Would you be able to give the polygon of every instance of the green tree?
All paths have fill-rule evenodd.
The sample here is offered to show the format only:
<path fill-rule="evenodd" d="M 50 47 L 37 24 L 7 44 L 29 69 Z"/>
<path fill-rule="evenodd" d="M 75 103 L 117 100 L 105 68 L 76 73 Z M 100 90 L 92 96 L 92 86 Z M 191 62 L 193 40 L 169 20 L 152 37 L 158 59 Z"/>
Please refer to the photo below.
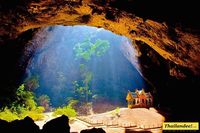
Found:
<path fill-rule="evenodd" d="M 108 49 L 110 47 L 109 43 L 110 44 L 107 40 L 103 40 L 99 39 L 96 40 L 94 44 L 93 42 L 92 44 L 91 39 L 87 39 L 83 41 L 83 42 L 75 44 L 74 48 L 73 48 L 75 53 L 76 59 L 85 59 L 83 60 L 88 61 L 90 60 L 92 56 L 98 56 L 98 57 L 103 55 Z"/>
<path fill-rule="evenodd" d="M 34 100 L 34 97 L 33 92 L 25 90 L 25 88 L 24 84 L 21 84 L 17 90 L 16 93 L 16 99 L 12 104 L 11 109 L 17 111 L 19 113 L 22 108 L 26 108 L 28 110 L 32 110 L 36 109 L 37 104 L 36 103 Z"/>
<path fill-rule="evenodd" d="M 91 40 L 92 36 L 88 36 L 83 42 L 75 44 L 74 48 L 73 48 L 76 58 L 76 59 L 80 59 L 81 62 L 80 67 L 80 75 L 82 79 L 81 81 L 75 81 L 73 82 L 74 88 L 74 92 L 77 99 L 80 99 L 80 101 L 88 103 L 91 98 L 92 100 L 92 89 L 90 86 L 92 80 L 93 74 L 93 73 L 89 71 L 86 65 L 86 61 L 87 62 L 93 57 L 99 57 L 103 55 L 108 49 L 110 46 L 109 42 L 106 40 L 96 39 L 94 43 Z"/>

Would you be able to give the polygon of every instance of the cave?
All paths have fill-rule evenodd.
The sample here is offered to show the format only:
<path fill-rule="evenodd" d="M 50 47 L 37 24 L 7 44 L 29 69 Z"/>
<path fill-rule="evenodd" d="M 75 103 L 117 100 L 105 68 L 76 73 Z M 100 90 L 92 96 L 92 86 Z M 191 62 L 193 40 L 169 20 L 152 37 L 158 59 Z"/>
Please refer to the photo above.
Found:
<path fill-rule="evenodd" d="M 150 91 L 154 96 L 154 107 L 158 109 L 165 117 L 167 121 L 199 121 L 199 109 L 197 109 L 198 101 L 198 95 L 197 91 L 200 87 L 200 51 L 199 20 L 197 20 L 195 14 L 199 12 L 197 5 L 194 1 L 189 3 L 181 2 L 182 6 L 166 0 L 159 2 L 152 0 L 147 2 L 143 0 L 127 0 L 123 1 L 115 0 L 102 0 L 98 1 L 84 0 L 72 0 L 60 1 L 62 0 L 46 1 L 35 0 L 27 1 L 20 1 L 2 0 L 1 5 L 0 48 L 0 58 L 2 62 L 0 66 L 1 80 L 0 106 L 4 107 L 15 100 L 15 91 L 20 85 L 29 62 L 35 52 L 35 48 L 32 41 L 35 35 L 46 27 L 59 25 L 68 26 L 83 25 L 106 29 L 116 34 L 125 36 L 132 40 L 132 45 L 136 51 L 134 55 L 128 54 L 127 58 L 148 84 Z M 39 40 L 33 42 L 39 45 L 41 40 L 46 37 L 41 35 Z M 27 50 L 27 45 L 32 48 Z M 130 53 L 127 48 L 125 53 Z M 190 11 L 187 7 L 193 7 Z M 136 62 L 135 57 L 141 63 Z M 52 27 L 47 30 L 51 31 Z M 168 11 L 170 8 L 171 12 Z M 150 9 L 155 8 L 155 10 Z"/>
<path fill-rule="evenodd" d="M 125 107 L 127 106 L 125 98 L 128 90 L 133 90 L 136 88 L 140 89 L 151 90 L 151 86 L 143 78 L 134 66 L 129 60 L 135 54 L 137 54 L 132 46 L 131 40 L 125 37 L 116 35 L 102 28 L 98 28 L 85 26 L 49 26 L 51 27 L 46 27 L 40 30 L 26 46 L 23 53 L 22 59 L 27 58 L 27 54 L 29 51 L 34 52 L 28 63 L 22 82 L 28 90 L 35 92 L 37 98 L 41 99 L 45 95 L 49 97 L 51 102 L 51 107 L 61 106 L 71 99 L 78 100 L 78 102 L 82 101 L 83 103 L 92 102 L 93 106 L 93 110 L 100 112 L 105 108 L 120 106 Z M 135 56 L 135 61 L 139 60 Z M 97 107 L 101 105 L 101 108 Z"/>

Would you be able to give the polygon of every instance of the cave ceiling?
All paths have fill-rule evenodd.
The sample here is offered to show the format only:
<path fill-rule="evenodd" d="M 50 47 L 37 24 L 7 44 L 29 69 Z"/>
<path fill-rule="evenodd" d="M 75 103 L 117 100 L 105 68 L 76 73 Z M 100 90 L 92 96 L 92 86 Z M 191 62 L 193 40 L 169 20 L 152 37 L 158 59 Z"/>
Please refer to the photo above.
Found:
<path fill-rule="evenodd" d="M 1 3 L 1 15 L 0 19 L 1 23 L 0 30 L 0 42 L 2 46 L 8 39 L 15 39 L 22 33 L 30 29 L 38 28 L 47 26 L 58 25 L 85 25 L 99 27 L 109 30 L 117 34 L 126 36 L 134 41 L 145 43 L 168 62 L 172 62 L 177 66 L 188 69 L 195 75 L 200 75 L 200 39 L 198 26 L 190 28 L 185 28 L 182 26 L 173 25 L 173 20 L 177 17 L 175 15 L 179 15 L 184 21 L 191 18 L 183 18 L 179 13 L 184 10 L 185 7 L 180 8 L 183 10 L 175 10 L 176 6 L 169 7 L 170 10 L 176 11 L 174 16 L 171 14 L 172 18 L 167 18 L 171 15 L 167 15 L 165 20 L 164 12 L 162 12 L 162 6 L 155 6 L 156 2 L 154 1 L 142 4 L 136 0 L 118 1 L 120 0 L 99 0 L 101 1 L 93 0 L 31 0 L 17 1 L 3 0 Z M 176 67 L 171 67 L 169 70 L 171 76 L 180 77 L 185 77 L 186 74 Z M 161 10 L 162 15 L 158 18 L 159 11 L 152 12 L 151 9 L 156 7 Z M 147 13 L 142 15 L 137 5 L 138 5 L 140 5 L 142 11 Z M 165 6 L 173 5 L 174 4 L 168 4 Z M 130 10 L 132 6 L 134 10 Z"/>

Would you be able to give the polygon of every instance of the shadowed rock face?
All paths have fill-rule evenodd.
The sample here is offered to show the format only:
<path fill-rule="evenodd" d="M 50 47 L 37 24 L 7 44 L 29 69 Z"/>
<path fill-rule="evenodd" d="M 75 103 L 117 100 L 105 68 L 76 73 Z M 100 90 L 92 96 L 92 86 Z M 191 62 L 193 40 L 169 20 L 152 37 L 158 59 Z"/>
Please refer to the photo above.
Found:
<path fill-rule="evenodd" d="M 70 132 L 69 121 L 68 117 L 64 115 L 61 115 L 63 116 L 54 119 L 48 122 L 44 125 L 42 129 L 42 133 L 49 133 L 53 131 L 55 131 L 61 133 L 68 133 Z"/>
<path fill-rule="evenodd" d="M 68 133 L 70 132 L 69 121 L 68 117 L 64 115 L 61 116 L 51 120 L 44 125 L 42 130 L 39 129 L 39 128 L 30 117 L 26 117 L 22 120 L 16 120 L 11 122 L 7 122 L 3 120 L 0 120 L 0 132 L 2 133 L 13 132 L 13 131 L 21 133 L 48 133 L 55 132 L 64 133 Z"/>
<path fill-rule="evenodd" d="M 101 128 L 94 128 L 90 129 L 83 130 L 79 133 L 107 133 Z"/>
<path fill-rule="evenodd" d="M 134 11 L 134 7 L 131 11 L 131 5 L 135 6 L 133 1 L 128 3 L 126 1 L 124 2 L 106 0 L 102 1 L 78 0 L 68 0 L 66 1 L 30 1 L 18 3 L 14 6 L 13 4 L 4 3 L 2 7 L 1 23 L 4 24 L 0 27 L 1 31 L 1 35 L 5 38 L 9 38 L 12 37 L 16 38 L 19 34 L 29 29 L 52 25 L 82 25 L 82 24 L 91 26 L 102 27 L 120 35 L 124 35 L 130 38 L 130 39 L 140 41 L 145 43 L 156 51 L 160 55 L 165 59 L 173 62 L 183 67 L 191 69 L 193 73 L 199 75 L 200 69 L 199 56 L 195 56 L 200 52 L 199 49 L 199 34 L 192 34 L 181 29 L 177 27 L 173 27 L 169 26 L 165 23 L 160 23 L 153 21 L 149 19 L 145 19 L 135 16 Z M 128 4 L 130 4 L 129 9 L 126 8 Z M 4 43 L 4 39 L 1 39 L 0 41 Z M 119 6 L 121 2 L 123 6 Z M 142 5 L 142 4 L 135 3 L 135 4 Z M 179 10 L 178 6 L 176 10 Z M 145 12 L 142 9 L 141 12 Z M 173 71 L 177 71 L 174 68 Z M 173 76 L 177 76 L 174 73 Z M 150 4 L 149 6 L 154 5 Z M 137 8 L 135 9 L 138 12 Z"/>
<path fill-rule="evenodd" d="M 3 0 L 1 3 L 1 14 L 0 20 L 1 24 L 0 29 L 0 58 L 3 62 L 0 68 L 1 76 L 5 79 L 1 82 L 2 86 L 1 101 L 5 103 L 9 101 L 2 98 L 5 95 L 10 95 L 13 91 L 19 83 L 20 74 L 23 72 L 26 65 L 26 60 L 22 66 L 20 66 L 18 61 L 24 46 L 26 43 L 32 36 L 36 28 L 53 25 L 84 25 L 102 27 L 117 34 L 124 35 L 128 37 L 134 41 L 133 45 L 140 54 L 137 55 L 140 60 L 141 66 L 138 70 L 152 85 L 152 91 L 155 96 L 156 105 L 164 109 L 174 115 L 169 117 L 176 119 L 197 120 L 197 110 L 191 109 L 195 107 L 191 104 L 193 103 L 197 104 L 197 93 L 194 92 L 200 87 L 200 55 L 199 57 L 200 50 L 199 21 L 193 17 L 198 11 L 196 2 L 176 4 L 165 0 L 158 3 L 157 1 L 153 0 L 147 2 L 143 0 L 97 0 L 65 0 L 67 1 L 57 0 L 52 1 L 48 0 L 44 1 L 40 0 L 28 0 L 22 1 L 12 0 Z M 193 8 L 189 10 L 184 10 L 191 5 Z M 156 11 L 151 10 L 153 7 Z M 175 13 L 168 12 L 168 10 L 169 10 Z M 185 100 L 186 96 L 188 100 Z"/>
<path fill-rule="evenodd" d="M 0 131 L 1 133 L 14 132 L 12 131 L 23 133 L 28 133 L 26 132 L 33 133 L 38 133 L 40 132 L 39 128 L 30 117 L 26 117 L 22 120 L 16 120 L 11 122 L 7 122 L 3 120 L 0 120 Z"/>

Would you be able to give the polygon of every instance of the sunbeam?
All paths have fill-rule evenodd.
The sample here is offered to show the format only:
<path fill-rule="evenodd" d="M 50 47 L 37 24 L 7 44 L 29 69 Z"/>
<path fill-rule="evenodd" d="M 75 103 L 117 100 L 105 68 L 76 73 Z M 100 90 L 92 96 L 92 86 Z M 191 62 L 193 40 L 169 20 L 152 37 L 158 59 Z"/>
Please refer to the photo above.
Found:
<path fill-rule="evenodd" d="M 41 45 L 41 46 L 36 49 L 34 54 L 30 60 L 26 70 L 26 75 L 25 82 L 34 76 L 38 77 L 35 82 L 38 82 L 39 87 L 33 89 L 37 97 L 44 95 L 49 96 L 52 108 L 53 107 L 61 106 L 67 104 L 71 99 L 78 100 L 82 104 L 92 102 L 94 106 L 102 102 L 108 104 L 116 106 L 126 106 L 126 102 L 125 98 L 128 90 L 133 90 L 136 88 L 140 89 L 145 88 L 145 82 L 130 60 L 122 51 L 122 45 L 129 45 L 125 48 L 130 48 L 129 52 L 134 52 L 131 42 L 127 43 L 123 40 L 129 40 L 128 38 L 114 34 L 111 32 L 106 30 L 93 27 L 83 26 L 55 26 L 44 28 L 48 33 Z M 31 49 L 28 46 L 27 49 Z"/>

